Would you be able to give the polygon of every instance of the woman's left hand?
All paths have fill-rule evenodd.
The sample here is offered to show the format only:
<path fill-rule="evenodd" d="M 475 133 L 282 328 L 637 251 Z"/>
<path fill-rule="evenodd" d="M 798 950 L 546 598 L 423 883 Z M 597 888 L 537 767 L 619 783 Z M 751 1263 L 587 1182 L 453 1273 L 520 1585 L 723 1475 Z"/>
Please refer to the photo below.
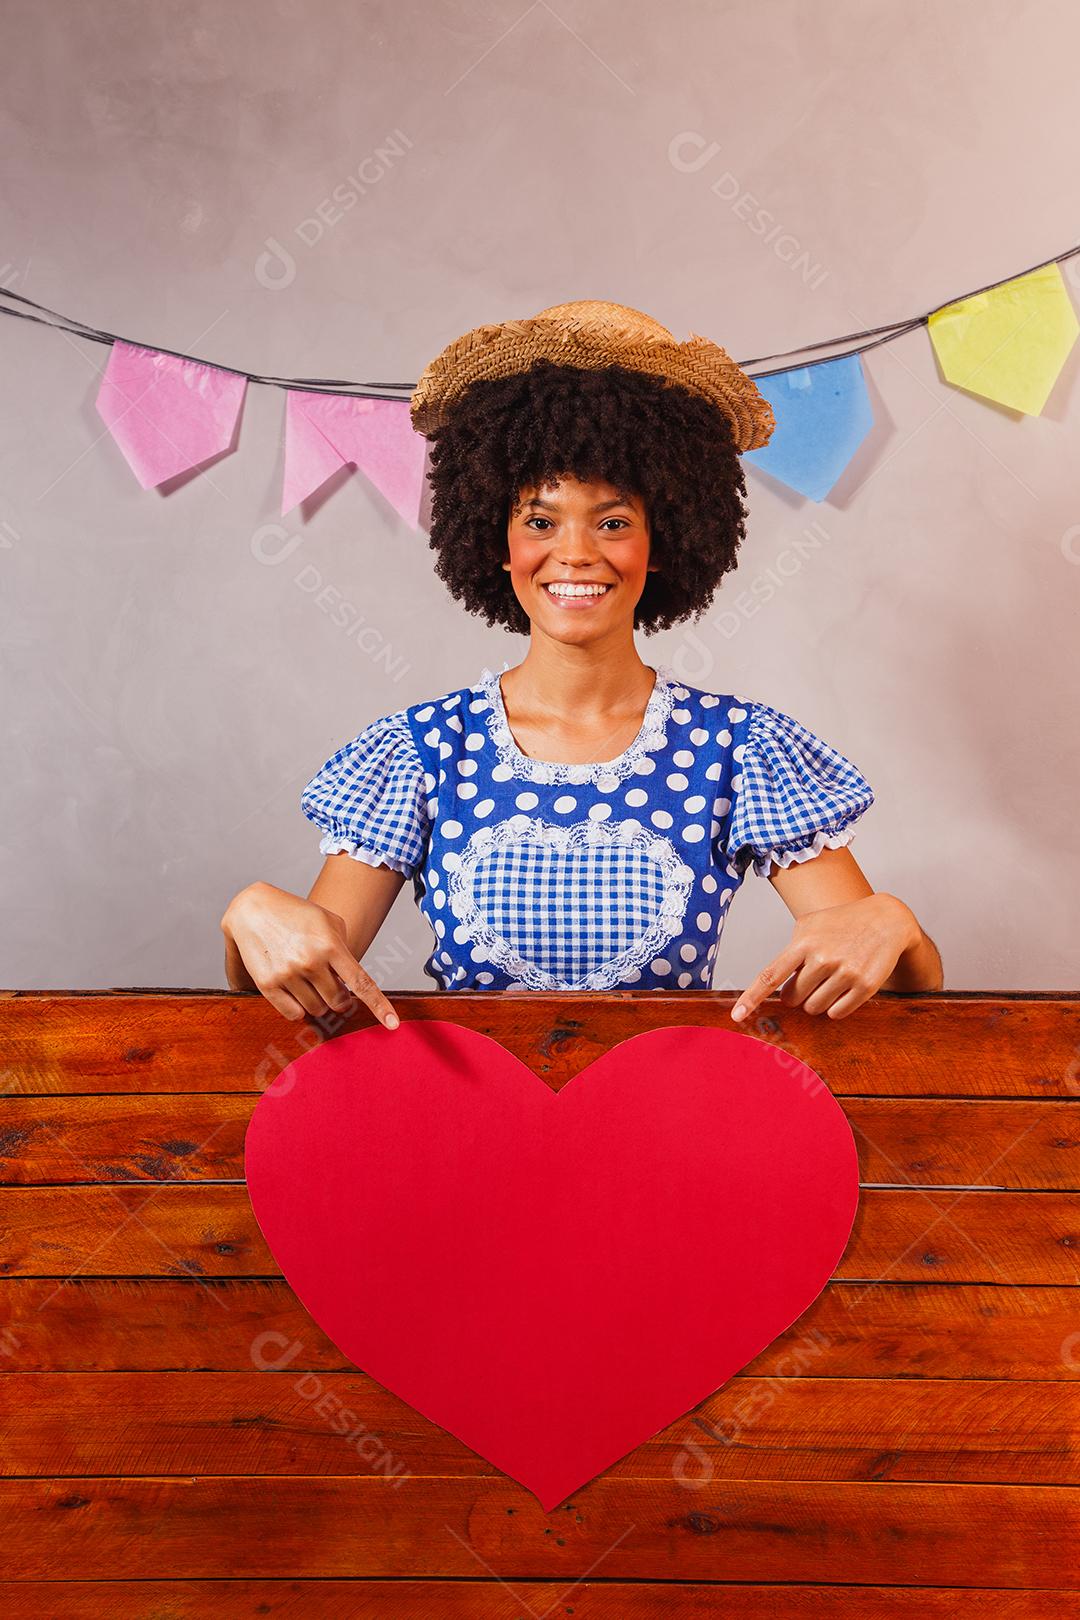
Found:
<path fill-rule="evenodd" d="M 809 1015 L 824 1012 L 831 1018 L 844 1018 L 871 998 L 892 975 L 900 956 L 918 942 L 922 930 L 913 912 L 897 896 L 876 893 L 804 914 L 797 920 L 790 945 L 762 969 L 731 1010 L 734 1020 L 746 1019 L 759 1004 L 783 984 L 780 999 L 786 1006 L 801 1006 Z"/>

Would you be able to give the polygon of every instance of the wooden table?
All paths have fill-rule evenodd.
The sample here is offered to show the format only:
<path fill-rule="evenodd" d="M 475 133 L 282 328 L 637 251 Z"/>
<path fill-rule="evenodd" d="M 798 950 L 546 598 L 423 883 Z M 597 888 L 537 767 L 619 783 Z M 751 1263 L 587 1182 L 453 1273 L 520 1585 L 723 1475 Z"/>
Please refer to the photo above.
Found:
<path fill-rule="evenodd" d="M 791 1051 L 822 1075 L 847 1112 L 860 1150 L 861 1201 L 851 1238 L 831 1283 L 794 1326 L 718 1393 L 546 1515 L 528 1492 L 346 1362 L 298 1304 L 266 1249 L 243 1186 L 243 1134 L 258 1095 L 282 1067 L 323 1036 L 312 1023 L 289 1024 L 257 995 L 178 991 L 0 994 L 0 1386 L 3 1390 L 3 1613 L 12 1616 L 199 1619 L 241 1616 L 623 1620 L 977 1615 L 1012 1620 L 1080 1615 L 1080 994 L 883 994 L 839 1023 L 766 1003 L 745 1027 L 730 1023 L 730 993 L 392 994 L 403 1019 L 451 1018 L 501 1040 L 556 1089 L 613 1043 L 644 1029 L 687 1021 L 745 1032 Z M 709 1288 L 709 1235 L 699 1233 L 701 1290 Z M 372 1022 L 364 1008 L 340 1030 Z"/>

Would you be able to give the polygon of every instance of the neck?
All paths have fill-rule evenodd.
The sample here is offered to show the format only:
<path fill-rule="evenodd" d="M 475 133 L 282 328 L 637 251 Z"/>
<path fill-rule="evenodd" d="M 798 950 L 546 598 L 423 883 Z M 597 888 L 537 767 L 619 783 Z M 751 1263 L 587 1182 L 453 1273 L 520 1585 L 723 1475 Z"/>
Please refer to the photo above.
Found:
<path fill-rule="evenodd" d="M 655 679 L 652 670 L 641 658 L 632 639 L 625 639 L 616 644 L 571 645 L 533 633 L 528 651 L 521 663 L 503 676 L 503 686 L 517 700 L 559 714 L 572 714 L 585 723 L 647 701 Z"/>

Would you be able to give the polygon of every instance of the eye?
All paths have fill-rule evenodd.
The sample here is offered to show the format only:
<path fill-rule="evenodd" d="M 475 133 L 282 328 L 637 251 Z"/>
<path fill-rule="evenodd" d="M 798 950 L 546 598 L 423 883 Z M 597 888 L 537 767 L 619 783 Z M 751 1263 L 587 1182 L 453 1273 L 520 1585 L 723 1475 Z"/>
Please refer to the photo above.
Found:
<path fill-rule="evenodd" d="M 629 521 L 621 518 L 610 518 L 604 521 L 604 524 L 611 523 L 617 523 L 621 524 L 625 527 L 629 527 Z"/>
<path fill-rule="evenodd" d="M 549 524 L 551 520 L 538 515 L 525 520 L 525 527 L 529 527 L 532 523 L 541 522 L 539 523 Z M 547 531 L 538 531 L 542 533 Z"/>

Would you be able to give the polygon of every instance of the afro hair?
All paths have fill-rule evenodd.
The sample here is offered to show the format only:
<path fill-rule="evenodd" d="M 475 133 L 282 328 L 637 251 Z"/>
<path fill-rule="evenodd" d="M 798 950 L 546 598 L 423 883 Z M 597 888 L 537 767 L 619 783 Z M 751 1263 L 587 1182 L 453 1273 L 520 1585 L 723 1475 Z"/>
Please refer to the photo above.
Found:
<path fill-rule="evenodd" d="M 635 609 L 634 628 L 649 634 L 704 612 L 724 575 L 735 568 L 746 519 L 744 474 L 728 420 L 718 406 L 674 384 L 615 365 L 591 370 L 538 360 L 521 374 L 473 382 L 453 406 L 444 424 L 430 433 L 429 481 L 432 493 L 429 545 L 437 554 L 436 573 L 467 610 L 514 633 L 529 634 L 529 621 L 502 566 L 509 556 L 508 523 L 523 491 L 566 478 L 611 484 L 621 496 L 638 495 L 644 503 L 649 526 L 651 571 Z"/>

